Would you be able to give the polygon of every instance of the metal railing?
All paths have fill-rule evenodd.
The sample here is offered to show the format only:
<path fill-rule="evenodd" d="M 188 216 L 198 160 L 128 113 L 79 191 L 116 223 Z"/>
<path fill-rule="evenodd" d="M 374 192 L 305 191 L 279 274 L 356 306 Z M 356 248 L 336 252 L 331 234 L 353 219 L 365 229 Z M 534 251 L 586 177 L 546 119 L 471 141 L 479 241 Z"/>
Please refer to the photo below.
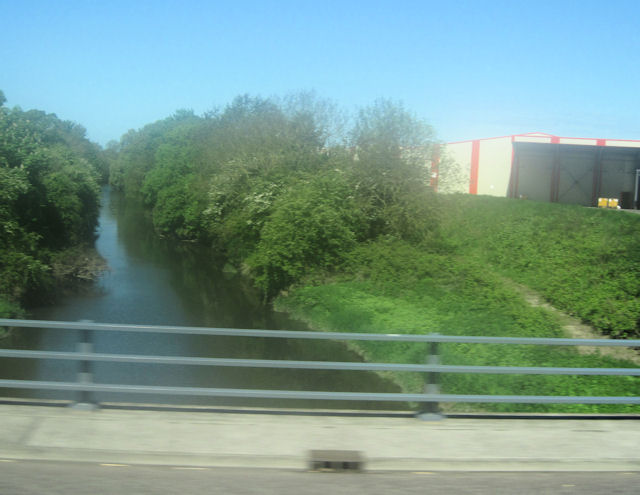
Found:
<path fill-rule="evenodd" d="M 80 336 L 76 352 L 10 349 L 0 349 L 0 358 L 45 359 L 75 361 L 80 364 L 76 382 L 0 379 L 0 388 L 74 391 L 80 393 L 78 404 L 91 405 L 90 392 L 110 392 L 211 397 L 369 401 L 382 401 L 419 403 L 422 415 L 438 415 L 438 403 L 466 402 L 471 403 L 600 404 L 617 404 L 640 405 L 640 396 L 544 396 L 522 395 L 469 395 L 440 393 L 438 376 L 442 373 L 464 373 L 542 375 L 597 375 L 640 376 L 640 368 L 582 368 L 448 365 L 439 363 L 438 344 L 445 343 L 564 346 L 627 347 L 640 347 L 640 340 L 580 339 L 554 338 L 523 338 L 402 334 L 382 334 L 244 329 L 108 324 L 88 322 L 70 322 L 0 319 L 0 327 L 54 329 L 78 332 Z M 93 352 L 91 333 L 98 332 L 134 332 L 246 337 L 353 341 L 411 342 L 428 344 L 429 349 L 425 364 L 375 363 L 216 358 L 99 353 Z M 112 384 L 94 383 L 91 372 L 92 362 L 132 363 L 200 366 L 334 370 L 416 372 L 425 374 L 425 393 L 383 393 L 248 389 Z"/>

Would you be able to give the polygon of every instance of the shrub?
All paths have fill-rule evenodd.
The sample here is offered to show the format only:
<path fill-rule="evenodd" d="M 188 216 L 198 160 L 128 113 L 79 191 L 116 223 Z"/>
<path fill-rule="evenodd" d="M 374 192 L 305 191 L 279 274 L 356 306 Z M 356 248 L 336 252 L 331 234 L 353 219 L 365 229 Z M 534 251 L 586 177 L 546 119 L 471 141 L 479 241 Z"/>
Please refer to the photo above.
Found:
<path fill-rule="evenodd" d="M 302 185 L 291 189 L 277 200 L 270 215 L 261 232 L 261 238 L 254 252 L 247 261 L 257 283 L 269 297 L 296 281 L 313 269 L 332 271 L 355 245 L 358 233 L 363 228 L 363 221 L 359 215 L 352 195 L 346 183 L 338 172 L 333 171 L 315 176 Z"/>

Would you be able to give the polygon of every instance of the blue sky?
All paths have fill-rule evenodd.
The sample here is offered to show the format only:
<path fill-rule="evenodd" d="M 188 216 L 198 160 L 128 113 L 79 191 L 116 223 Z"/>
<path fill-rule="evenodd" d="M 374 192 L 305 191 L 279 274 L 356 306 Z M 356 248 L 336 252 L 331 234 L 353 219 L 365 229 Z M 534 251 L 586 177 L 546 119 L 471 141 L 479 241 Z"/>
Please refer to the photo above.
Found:
<path fill-rule="evenodd" d="M 384 97 L 398 101 L 434 127 L 440 140 L 451 141 L 537 131 L 565 136 L 640 139 L 640 1 L 632 0 L 590 1 L 364 1 L 216 1 L 56 0 L 0 0 L 0 85 L 11 106 L 41 109 L 86 126 L 89 138 L 102 144 L 184 108 L 200 113 L 228 104 L 236 95 L 284 96 L 292 92 L 311 90 L 350 111 Z"/>

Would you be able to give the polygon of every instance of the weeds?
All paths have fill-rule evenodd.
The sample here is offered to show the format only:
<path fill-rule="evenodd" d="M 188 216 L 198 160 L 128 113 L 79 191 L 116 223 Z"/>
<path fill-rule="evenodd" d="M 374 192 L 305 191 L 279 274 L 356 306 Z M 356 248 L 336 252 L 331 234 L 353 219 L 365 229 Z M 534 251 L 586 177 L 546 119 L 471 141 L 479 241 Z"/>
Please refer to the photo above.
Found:
<path fill-rule="evenodd" d="M 323 330 L 391 333 L 438 333 L 448 335 L 480 335 L 522 337 L 566 337 L 556 316 L 541 308 L 532 307 L 493 273 L 491 266 L 481 263 L 474 257 L 467 258 L 430 252 L 397 240 L 387 239 L 356 248 L 344 269 L 344 274 L 328 284 L 299 286 L 277 300 L 277 307 L 311 323 L 313 327 Z M 640 396 L 640 381 L 637 377 L 525 375 L 442 374 L 441 381 L 443 392 L 454 394 L 520 395 L 551 395 Z M 579 367 L 638 367 L 632 363 L 598 355 L 582 355 L 575 348 L 525 345 L 441 344 L 441 361 L 446 364 L 473 365 Z M 377 362 L 424 363 L 427 353 L 426 344 L 375 342 L 364 341 L 353 344 L 367 360 Z M 479 409 L 508 412 L 638 412 L 638 406 L 591 405 L 485 404 L 448 406 L 455 410 Z M 416 373 L 393 374 L 393 379 L 409 392 L 422 391 L 423 377 Z"/>

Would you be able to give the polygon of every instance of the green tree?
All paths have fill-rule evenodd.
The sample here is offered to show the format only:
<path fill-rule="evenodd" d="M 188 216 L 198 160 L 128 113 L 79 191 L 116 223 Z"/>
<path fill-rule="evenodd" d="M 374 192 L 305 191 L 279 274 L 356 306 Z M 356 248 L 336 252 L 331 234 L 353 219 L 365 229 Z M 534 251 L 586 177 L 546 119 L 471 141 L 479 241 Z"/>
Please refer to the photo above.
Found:
<path fill-rule="evenodd" d="M 127 195 L 134 196 L 139 195 L 147 173 L 151 171 L 156 165 L 156 152 L 171 130 L 182 125 L 186 122 L 199 119 L 191 111 L 180 110 L 170 117 L 148 125 L 137 131 L 131 130 L 121 137 L 118 157 L 115 163 L 111 162 L 110 182 L 113 186 L 124 190 Z"/>
<path fill-rule="evenodd" d="M 334 170 L 314 176 L 307 181 L 290 189 L 277 200 L 270 215 L 261 232 L 261 238 L 254 253 L 248 258 L 247 262 L 253 272 L 258 285 L 263 289 L 268 297 L 272 296 L 311 271 L 318 269 L 330 271 L 336 268 L 342 261 L 344 256 L 354 248 L 360 231 L 363 227 L 363 219 L 355 205 L 354 198 L 348 185 L 341 174 Z"/>
<path fill-rule="evenodd" d="M 204 224 L 210 238 L 235 261 L 240 262 L 251 252 L 260 238 L 260 232 L 278 196 L 291 185 L 307 174 L 322 169 L 326 160 L 323 151 L 323 133 L 315 130 L 313 118 L 306 109 L 290 107 L 286 110 L 272 100 L 243 96 L 237 98 L 221 113 L 214 116 L 208 124 L 211 130 L 203 149 L 206 158 L 202 162 L 208 169 L 208 176 L 203 176 L 203 181 L 209 184 L 206 207 L 203 213 Z"/>
<path fill-rule="evenodd" d="M 98 177 L 100 148 L 86 140 L 84 127 L 58 119 L 55 115 L 36 110 L 23 111 L 18 107 L 10 109 L 0 105 L 0 299 L 11 304 L 24 301 L 28 294 L 41 288 L 51 286 L 50 260 L 60 250 L 72 248 L 92 240 L 97 222 L 99 203 Z M 4 95 L 0 93 L 0 100 L 4 103 Z"/>
<path fill-rule="evenodd" d="M 428 125 L 417 119 L 401 105 L 387 100 L 378 100 L 371 106 L 361 110 L 351 134 L 351 148 L 354 152 L 352 171 L 353 187 L 357 194 L 359 206 L 369 219 L 369 237 L 374 238 L 385 233 L 412 239 L 420 238 L 425 230 L 437 225 L 437 211 L 435 199 L 429 188 L 429 170 L 426 158 L 431 157 L 433 142 L 433 131 Z"/>

